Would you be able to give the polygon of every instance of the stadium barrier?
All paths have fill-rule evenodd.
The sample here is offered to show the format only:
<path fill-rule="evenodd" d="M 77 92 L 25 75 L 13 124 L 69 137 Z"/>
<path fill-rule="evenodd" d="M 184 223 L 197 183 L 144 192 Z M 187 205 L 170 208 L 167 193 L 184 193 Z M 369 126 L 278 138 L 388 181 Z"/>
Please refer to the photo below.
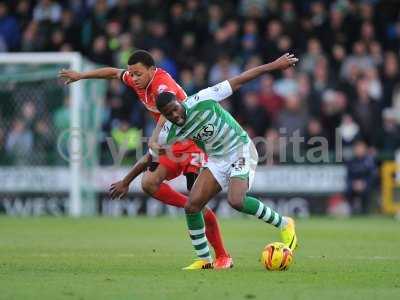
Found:
<path fill-rule="evenodd" d="M 344 192 L 346 181 L 346 170 L 344 166 L 338 165 L 307 166 L 302 165 L 282 166 L 258 167 L 256 175 L 254 185 L 250 192 L 259 196 L 282 213 L 306 217 L 312 214 L 323 214 L 327 212 L 329 199 L 335 195 Z M 63 215 L 68 213 L 70 204 L 69 183 L 71 174 L 68 168 L 62 167 L 2 167 L 0 171 L 0 180 L 3 184 L 0 188 L 0 212 L 9 215 Z M 127 215 L 131 216 L 142 214 L 153 216 L 160 215 L 176 215 L 183 211 L 167 206 L 143 194 L 140 185 L 140 177 L 133 182 L 127 199 L 119 200 L 111 200 L 108 195 L 108 189 L 110 184 L 121 179 L 127 172 L 128 168 L 101 167 L 95 170 L 93 180 L 96 202 L 94 214 L 113 216 Z M 236 215 L 224 199 L 227 193 L 223 192 L 209 203 L 220 215 L 228 217 Z M 181 176 L 171 182 L 174 188 L 185 193 L 186 189 L 185 178 Z"/>

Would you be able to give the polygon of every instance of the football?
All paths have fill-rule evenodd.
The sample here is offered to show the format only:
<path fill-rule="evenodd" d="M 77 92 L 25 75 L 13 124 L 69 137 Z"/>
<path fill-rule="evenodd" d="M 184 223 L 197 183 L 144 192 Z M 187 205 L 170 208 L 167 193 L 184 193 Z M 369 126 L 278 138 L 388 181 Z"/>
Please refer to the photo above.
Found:
<path fill-rule="evenodd" d="M 284 244 L 280 242 L 275 242 L 270 244 L 266 245 L 261 255 L 261 262 L 264 267 L 268 270 L 273 271 L 280 271 L 287 270 L 291 264 L 293 260 L 293 254 L 290 248 Z"/>

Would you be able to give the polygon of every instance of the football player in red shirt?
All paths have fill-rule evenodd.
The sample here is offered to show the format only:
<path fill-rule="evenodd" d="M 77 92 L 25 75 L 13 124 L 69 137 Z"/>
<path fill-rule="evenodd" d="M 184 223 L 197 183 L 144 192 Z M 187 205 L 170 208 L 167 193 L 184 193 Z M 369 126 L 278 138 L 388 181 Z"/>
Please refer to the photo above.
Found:
<path fill-rule="evenodd" d="M 121 196 L 127 193 L 130 183 L 145 166 L 149 165 L 149 169 L 144 174 L 142 178 L 142 187 L 145 192 L 156 199 L 166 204 L 183 208 L 188 199 L 185 195 L 175 191 L 164 181 L 173 179 L 182 174 L 186 176 L 189 190 L 192 186 L 202 163 L 203 153 L 191 140 L 174 144 L 171 149 L 172 155 L 160 155 L 158 163 L 151 161 L 151 157 L 148 153 L 133 170 L 135 177 L 131 172 L 122 180 L 112 185 L 113 196 Z M 149 52 L 142 50 L 137 50 L 129 57 L 127 70 L 107 67 L 81 73 L 64 69 L 59 72 L 59 77 L 63 78 L 67 84 L 84 79 L 119 79 L 127 86 L 135 92 L 140 100 L 150 112 L 156 123 L 161 115 L 156 106 L 156 95 L 166 91 L 174 93 L 180 101 L 184 101 L 187 97 L 185 92 L 166 71 L 155 66 L 154 60 Z M 216 216 L 210 209 L 206 208 L 204 215 L 206 227 L 207 238 L 215 250 L 216 258 L 214 268 L 229 268 L 233 266 L 233 262 L 224 246 Z"/>

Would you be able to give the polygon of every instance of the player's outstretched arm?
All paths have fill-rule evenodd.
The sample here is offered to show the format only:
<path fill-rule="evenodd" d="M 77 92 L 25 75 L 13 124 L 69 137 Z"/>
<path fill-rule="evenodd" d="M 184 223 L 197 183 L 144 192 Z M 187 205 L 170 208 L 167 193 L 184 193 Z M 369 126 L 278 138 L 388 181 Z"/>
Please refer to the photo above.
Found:
<path fill-rule="evenodd" d="M 244 84 L 256 78 L 261 76 L 266 73 L 276 70 L 283 70 L 288 68 L 294 66 L 298 59 L 292 54 L 287 53 L 270 63 L 259 66 L 248 70 L 244 72 L 239 75 L 228 80 L 230 84 L 233 92 L 237 90 Z"/>
<path fill-rule="evenodd" d="M 165 117 L 161 115 L 157 123 L 156 127 L 153 131 L 152 136 L 150 137 L 148 145 L 151 151 L 155 153 L 153 154 L 156 155 L 163 154 L 165 151 L 159 143 L 159 139 L 160 133 L 166 121 Z"/>
<path fill-rule="evenodd" d="M 147 153 L 137 162 L 136 163 L 127 175 L 120 181 L 111 184 L 109 191 L 110 195 L 112 199 L 119 198 L 123 198 L 128 192 L 130 183 L 140 174 L 146 170 L 148 165 L 152 160 L 151 155 Z"/>
<path fill-rule="evenodd" d="M 120 78 L 121 75 L 124 70 L 110 67 L 104 67 L 106 68 L 101 68 L 85 72 L 77 72 L 73 70 L 69 70 L 65 69 L 60 70 L 58 76 L 59 78 L 63 79 L 65 84 L 69 84 L 83 79 L 116 79 Z"/>

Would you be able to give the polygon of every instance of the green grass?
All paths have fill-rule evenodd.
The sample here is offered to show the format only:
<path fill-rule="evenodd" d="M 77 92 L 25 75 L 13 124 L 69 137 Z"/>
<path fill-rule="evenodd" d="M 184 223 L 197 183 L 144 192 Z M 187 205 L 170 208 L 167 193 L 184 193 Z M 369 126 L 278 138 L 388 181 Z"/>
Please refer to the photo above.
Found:
<path fill-rule="evenodd" d="M 262 247 L 269 242 L 278 240 L 278 232 L 273 228 L 255 220 L 236 219 L 220 220 L 226 243 L 235 260 L 235 268 L 219 272 L 210 270 L 185 272 L 179 269 L 192 261 L 193 255 L 183 219 L 153 218 L 85 218 L 76 220 L 65 218 L 16 218 L 0 217 L 0 299 L 203 299 L 271 299 L 275 298 L 290 299 L 374 299 L 399 298 L 400 291 L 400 223 L 390 219 L 376 218 L 343 220 L 327 219 L 298 220 L 298 233 L 301 245 L 295 256 L 295 262 L 288 272 L 269 272 L 263 269 L 258 260 Z"/>

